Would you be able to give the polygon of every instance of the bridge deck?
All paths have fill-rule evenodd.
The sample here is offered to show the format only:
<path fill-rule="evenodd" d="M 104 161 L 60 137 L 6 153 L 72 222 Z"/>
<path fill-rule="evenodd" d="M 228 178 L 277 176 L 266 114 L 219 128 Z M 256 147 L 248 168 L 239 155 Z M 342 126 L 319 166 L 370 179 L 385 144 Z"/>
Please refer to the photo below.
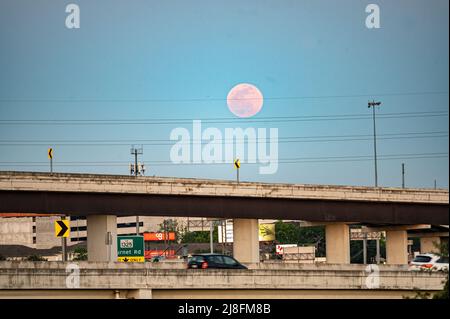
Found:
<path fill-rule="evenodd" d="M 341 186 L 295 185 L 281 184 L 241 183 L 207 180 L 139 177 L 100 175 L 2 172 L 0 176 L 0 212 L 49 213 L 61 213 L 69 215 L 109 214 L 128 215 L 179 216 L 231 218 L 292 219 L 325 222 L 356 222 L 390 224 L 421 224 L 448 225 L 448 191 L 444 190 L 381 188 Z"/>

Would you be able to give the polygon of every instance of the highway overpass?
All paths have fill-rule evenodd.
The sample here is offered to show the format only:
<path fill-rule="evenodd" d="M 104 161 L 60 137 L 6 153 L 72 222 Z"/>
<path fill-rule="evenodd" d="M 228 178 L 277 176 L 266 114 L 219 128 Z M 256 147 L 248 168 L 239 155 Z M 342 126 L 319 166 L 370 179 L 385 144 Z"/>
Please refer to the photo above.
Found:
<path fill-rule="evenodd" d="M 280 298 L 284 299 L 291 298 L 299 299 L 304 298 L 401 298 L 414 296 L 418 291 L 432 294 L 442 290 L 446 274 L 434 272 L 409 272 L 406 267 L 379 265 L 379 273 L 369 273 L 364 265 L 292 264 L 288 265 L 268 264 L 250 265 L 250 270 L 184 270 L 184 264 L 167 265 L 150 263 L 142 264 L 80 262 L 75 264 L 59 262 L 0 262 L 0 298 L 155 298 L 209 299 L 220 298 L 240 299 L 251 298 Z M 73 278 L 79 272 L 79 281 Z"/>
<path fill-rule="evenodd" d="M 101 214 L 132 215 L 181 216 L 233 218 L 285 219 L 328 222 L 343 222 L 356 221 L 366 223 L 399 224 L 429 224 L 440 225 L 449 223 L 447 190 L 385 188 L 345 186 L 283 184 L 272 184 L 243 182 L 239 183 L 226 181 L 190 179 L 77 174 L 10 172 L 0 172 L 0 212 L 59 213 L 70 215 L 90 215 Z"/>
<path fill-rule="evenodd" d="M 87 215 L 88 233 L 88 254 L 91 261 L 107 261 L 108 251 L 104 244 L 106 233 L 116 234 L 116 215 L 190 216 L 234 219 L 234 256 L 244 262 L 259 262 L 258 219 L 290 219 L 324 223 L 326 228 L 327 252 L 327 263 L 349 263 L 349 224 L 357 223 L 380 227 L 387 227 L 387 259 L 390 264 L 407 264 L 407 230 L 439 225 L 449 225 L 448 202 L 448 190 L 385 188 L 319 185 L 276 184 L 173 178 L 78 174 L 15 172 L 0 172 L 0 213 L 60 213 L 68 215 Z"/>

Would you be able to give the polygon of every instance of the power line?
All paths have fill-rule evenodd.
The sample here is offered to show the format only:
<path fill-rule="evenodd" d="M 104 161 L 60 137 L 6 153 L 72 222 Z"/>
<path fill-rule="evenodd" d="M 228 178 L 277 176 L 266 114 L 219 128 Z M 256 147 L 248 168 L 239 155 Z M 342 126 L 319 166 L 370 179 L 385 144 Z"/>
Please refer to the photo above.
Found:
<path fill-rule="evenodd" d="M 173 140 L 167 139 L 109 139 L 87 140 L 42 140 L 31 140 L 27 139 L 25 140 L 0 140 L 0 143 L 43 143 L 47 144 L 58 143 L 101 143 L 118 142 L 129 143 L 152 142 L 174 142 Z M 322 135 L 300 136 L 295 136 L 279 137 L 278 140 L 295 139 L 308 139 L 315 138 L 319 139 L 324 138 L 341 138 L 364 137 L 370 137 L 373 135 L 367 134 L 354 134 L 350 135 Z M 404 136 L 417 135 L 441 135 L 443 134 L 448 135 L 449 131 L 433 131 L 429 132 L 415 132 L 395 133 L 391 133 L 379 134 L 378 136 Z M 238 141 L 242 142 L 242 139 L 222 139 L 225 141 Z M 197 142 L 201 140 L 192 139 L 191 142 Z M 259 137 L 255 140 L 261 139 L 266 140 L 266 138 L 259 138 Z"/>
<path fill-rule="evenodd" d="M 371 119 L 371 116 L 364 114 L 348 114 L 344 115 L 301 116 L 281 117 L 265 117 L 246 119 L 229 118 L 205 119 L 137 119 L 119 120 L 115 119 L 109 120 L 25 120 L 0 120 L 0 125 L 150 125 L 185 124 L 189 124 L 194 120 L 202 121 L 202 123 L 210 124 L 243 123 L 258 123 L 275 122 L 279 123 L 286 122 L 321 121 L 350 120 L 364 120 Z M 378 118 L 382 119 L 403 118 L 412 118 L 437 117 L 449 115 L 447 111 L 435 111 L 433 112 L 423 112 L 393 113 L 379 114 Z"/>
<path fill-rule="evenodd" d="M 296 163 L 309 162 L 340 161 L 338 162 L 347 161 L 370 161 L 373 156 L 371 155 L 354 155 L 350 156 L 336 156 L 314 157 L 287 158 L 278 160 L 279 163 Z M 411 159 L 432 158 L 443 158 L 448 157 L 448 153 L 436 152 L 434 153 L 423 153 L 401 154 L 389 154 L 380 156 L 381 159 L 386 160 Z M 62 161 L 55 164 L 59 166 L 127 166 L 129 162 L 123 161 Z M 0 166 L 45 166 L 49 164 L 45 162 L 9 162 L 1 161 Z M 171 165 L 196 165 L 195 163 L 173 163 L 172 161 L 163 160 L 159 161 L 146 161 L 146 163 L 153 166 L 166 164 Z M 223 162 L 213 163 L 208 164 L 204 163 L 198 163 L 197 165 L 230 165 L 233 163 Z M 242 161 L 243 164 L 249 165 L 261 165 L 261 163 L 251 163 Z"/>
<path fill-rule="evenodd" d="M 168 99 L 142 98 L 143 99 L 135 98 L 111 98 L 107 99 L 85 98 L 25 98 L 4 98 L 0 99 L 0 103 L 122 103 L 126 102 L 139 103 L 152 103 L 156 102 L 160 103 L 171 102 L 198 102 L 221 101 L 225 101 L 228 99 L 223 97 L 221 98 L 206 97 L 202 98 L 190 98 Z M 423 91 L 421 92 L 400 92 L 359 94 L 335 95 L 286 96 L 272 97 L 264 97 L 264 100 L 290 100 L 313 99 L 327 99 L 350 98 L 377 97 L 397 96 L 444 95 L 449 94 L 449 91 Z M 260 98 L 241 98 L 232 100 L 251 100 L 258 99 Z"/>
<path fill-rule="evenodd" d="M 11 121 L 24 122 L 88 122 L 100 122 L 104 121 L 111 122 L 138 121 L 144 121 L 148 122 L 153 121 L 157 122 L 162 121 L 192 121 L 192 118 L 163 118 L 157 119 L 151 118 L 153 119 L 39 119 L 41 120 L 33 119 L 4 119 L 0 120 L 0 122 L 7 122 Z M 296 116 L 280 116 L 258 117 L 259 120 L 281 119 L 302 118 L 318 118 L 341 117 L 362 117 L 360 116 L 368 117 L 367 113 L 360 113 L 358 114 L 346 114 L 324 115 Z M 436 110 L 438 111 L 416 112 L 403 112 L 380 114 L 380 116 L 391 115 L 415 115 L 443 113 L 448 113 L 448 110 Z M 197 119 L 202 121 L 217 120 L 235 120 L 237 117 L 226 117 L 224 118 L 209 118 Z"/>
<path fill-rule="evenodd" d="M 124 146 L 130 143 L 106 142 L 79 143 L 77 142 L 50 142 L 52 141 L 44 142 L 22 142 L 13 141 L 9 142 L 0 142 L 0 146 L 45 146 L 50 144 L 53 146 Z M 263 142 L 267 142 L 276 141 L 280 144 L 291 143 L 301 143 L 342 142 L 365 141 L 371 140 L 372 139 L 367 137 L 365 138 L 351 138 L 321 139 L 303 140 L 299 139 L 285 140 L 264 139 Z M 435 135 L 415 136 L 382 137 L 377 140 L 394 140 L 415 139 L 438 138 L 443 138 L 448 137 L 448 133 L 446 134 Z M 173 141 L 171 142 L 143 143 L 140 145 L 151 146 L 172 146 L 179 141 Z M 224 143 L 220 143 L 220 145 L 228 145 L 241 144 L 247 142 L 242 140 L 234 140 L 237 142 L 232 142 L 225 140 Z M 197 144 L 206 145 L 211 141 L 188 141 L 190 142 L 185 144 Z M 255 138 L 256 143 L 261 139 Z"/>

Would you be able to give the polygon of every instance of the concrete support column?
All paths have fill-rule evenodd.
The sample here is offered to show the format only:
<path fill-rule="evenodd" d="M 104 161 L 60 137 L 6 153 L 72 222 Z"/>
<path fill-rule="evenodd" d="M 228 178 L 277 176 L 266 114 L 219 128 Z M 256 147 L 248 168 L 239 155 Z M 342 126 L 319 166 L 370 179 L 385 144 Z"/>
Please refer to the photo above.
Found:
<path fill-rule="evenodd" d="M 439 246 L 441 242 L 441 241 L 440 237 L 421 237 L 420 240 L 420 252 L 423 253 L 440 253 L 439 250 Z"/>
<path fill-rule="evenodd" d="M 348 225 L 343 223 L 337 223 L 335 224 L 329 224 L 325 226 L 326 244 L 326 255 L 327 263 L 332 264 L 350 264 L 350 230 Z"/>
<path fill-rule="evenodd" d="M 260 259 L 259 252 L 259 226 L 258 219 L 233 219 L 233 235 L 234 239 L 233 248 L 233 255 L 239 262 L 244 263 L 259 263 Z"/>
<path fill-rule="evenodd" d="M 408 264 L 408 238 L 406 230 L 390 230 L 386 232 L 386 254 L 387 264 Z"/>
<path fill-rule="evenodd" d="M 87 241 L 88 261 L 98 261 L 105 262 L 110 261 L 114 262 L 117 261 L 117 217 L 114 215 L 95 215 L 91 216 L 87 216 Z M 110 245 L 107 244 L 109 240 Z M 108 234 L 110 235 L 108 239 Z"/>

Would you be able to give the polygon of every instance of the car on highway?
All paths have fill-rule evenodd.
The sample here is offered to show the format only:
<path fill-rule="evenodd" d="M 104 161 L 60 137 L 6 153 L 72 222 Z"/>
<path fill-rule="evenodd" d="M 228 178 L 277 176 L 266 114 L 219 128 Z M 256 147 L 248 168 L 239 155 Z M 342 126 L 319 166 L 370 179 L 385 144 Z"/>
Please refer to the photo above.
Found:
<path fill-rule="evenodd" d="M 436 271 L 449 271 L 449 257 L 440 256 L 435 254 L 419 254 L 410 262 L 409 269 L 415 271 L 425 270 Z"/>
<path fill-rule="evenodd" d="M 232 257 L 226 255 L 218 254 L 193 254 L 191 258 L 188 260 L 187 267 L 189 269 L 246 269 L 248 268 L 237 261 L 237 260 Z"/>

